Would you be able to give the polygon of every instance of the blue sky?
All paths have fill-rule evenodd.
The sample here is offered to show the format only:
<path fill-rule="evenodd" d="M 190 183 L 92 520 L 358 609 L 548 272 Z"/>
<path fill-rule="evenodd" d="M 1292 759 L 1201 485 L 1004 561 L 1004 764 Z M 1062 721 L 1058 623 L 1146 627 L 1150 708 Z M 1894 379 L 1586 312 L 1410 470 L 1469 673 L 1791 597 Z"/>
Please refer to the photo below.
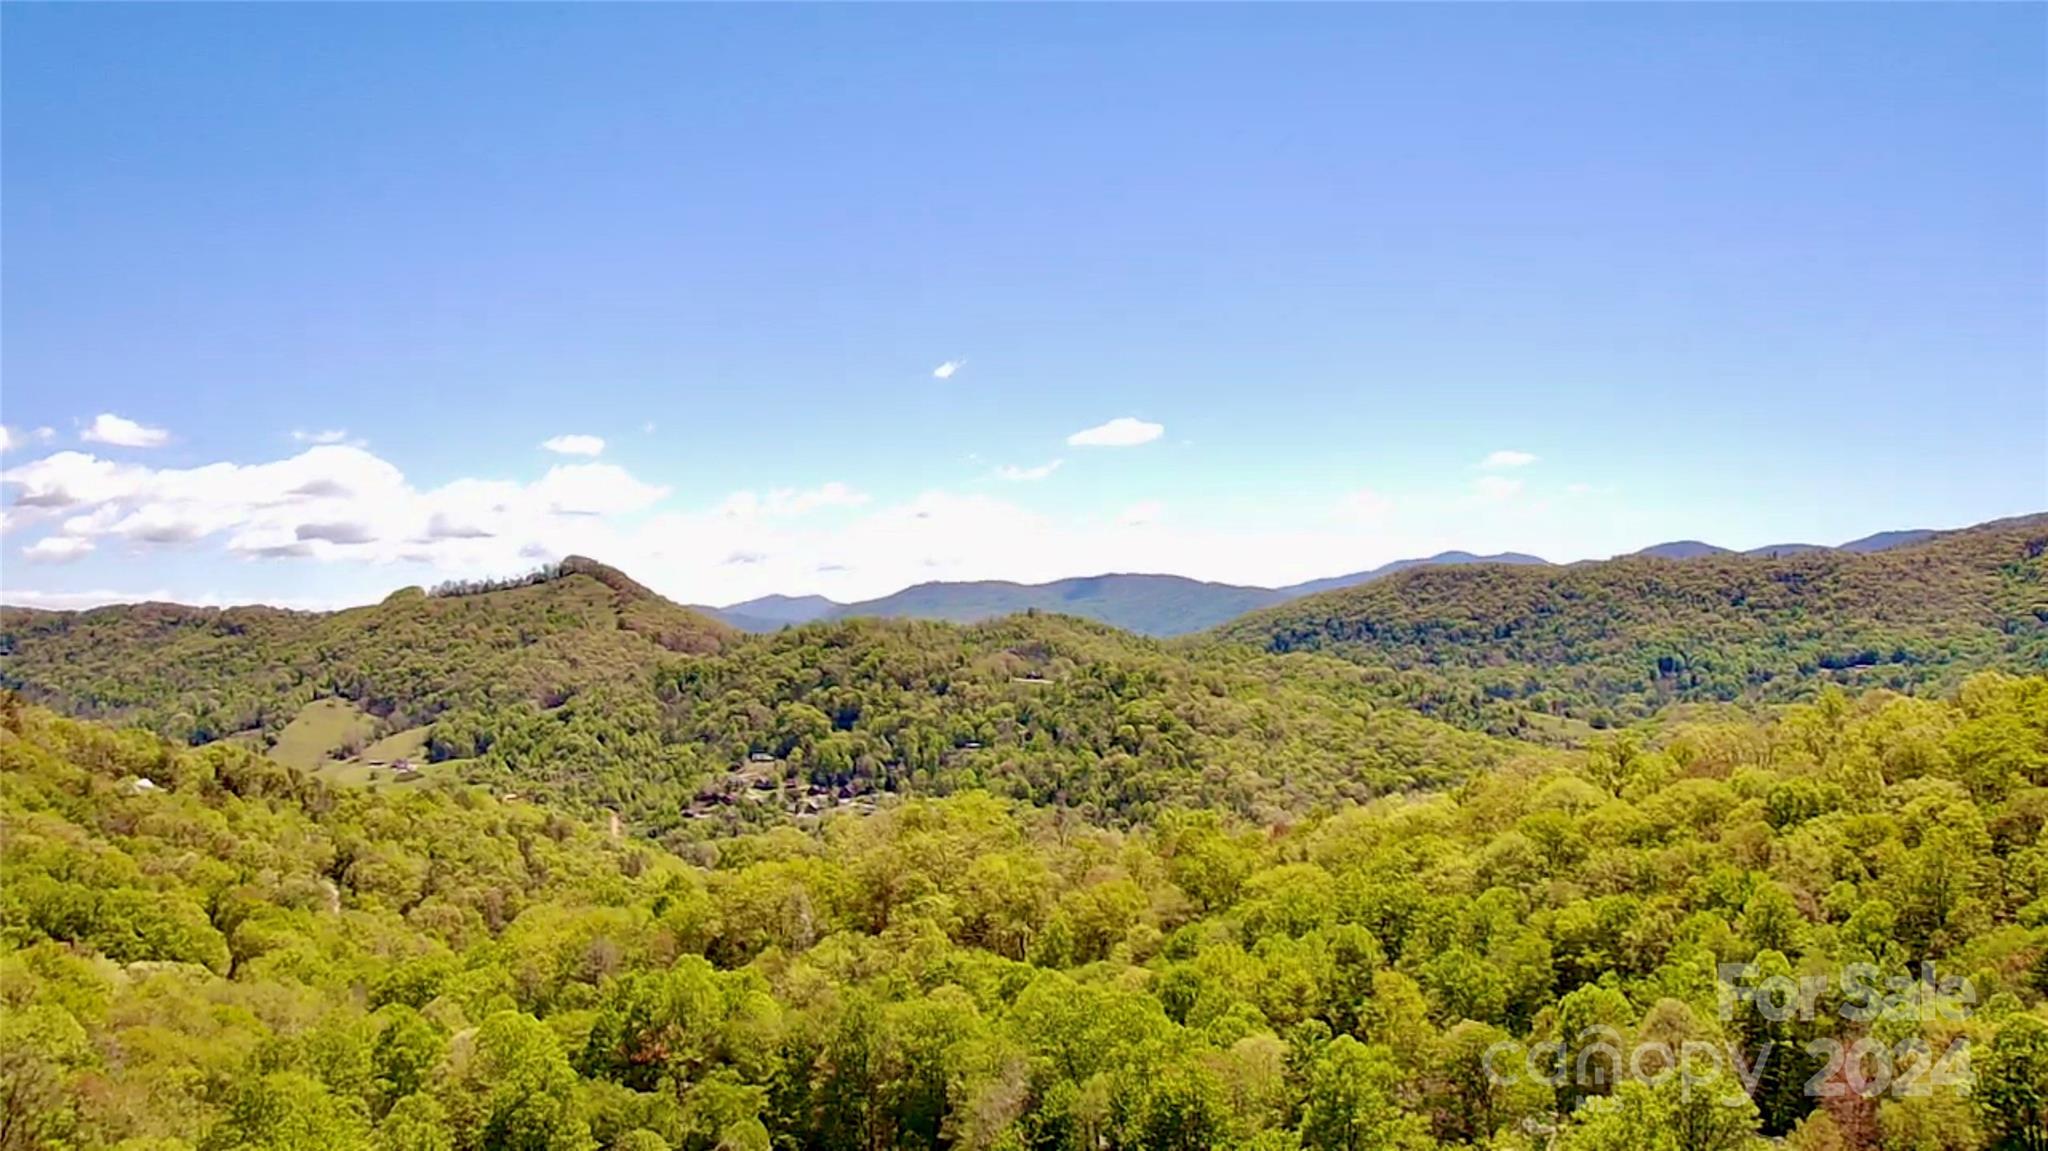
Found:
<path fill-rule="evenodd" d="M 5 11 L 0 418 L 7 427 L 0 593 L 19 603 L 138 597 L 337 604 L 455 575 L 502 574 L 572 550 L 598 554 L 677 598 L 721 602 L 769 591 L 871 596 L 916 580 L 1159 570 L 1244 582 L 1287 582 L 1451 547 L 1592 558 L 1679 536 L 1742 546 L 1976 521 L 2048 508 L 2048 10 L 2036 5 L 1161 7 L 11 6 Z M 1132 441 L 1101 447 L 1068 439 L 1116 420 Z"/>

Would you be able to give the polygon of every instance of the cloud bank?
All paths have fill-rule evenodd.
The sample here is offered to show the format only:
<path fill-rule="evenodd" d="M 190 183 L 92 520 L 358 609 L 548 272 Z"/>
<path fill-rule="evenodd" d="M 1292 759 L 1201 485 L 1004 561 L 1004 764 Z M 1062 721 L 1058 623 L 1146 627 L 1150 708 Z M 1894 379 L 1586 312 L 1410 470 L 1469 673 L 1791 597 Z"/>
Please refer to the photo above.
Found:
<path fill-rule="evenodd" d="M 883 499 L 842 481 L 682 496 L 618 465 L 587 458 L 560 462 L 522 478 L 470 477 L 429 487 L 413 482 L 396 464 L 355 443 L 319 444 L 274 461 L 163 468 L 69 449 L 0 469 L 7 543 L 23 573 L 8 581 L 4 598 L 13 603 L 75 604 L 94 585 L 100 600 L 166 597 L 167 572 L 197 584 L 168 589 L 170 598 L 203 603 L 229 598 L 221 589 L 259 587 L 291 594 L 316 582 L 367 603 L 404 584 L 514 574 L 572 552 L 598 557 L 681 602 L 727 603 L 770 592 L 821 593 L 843 600 L 868 599 L 920 581 L 1001 578 L 1032 582 L 1111 571 L 1162 571 L 1227 582 L 1277 585 L 1453 548 L 1552 551 L 1563 536 L 1541 530 L 1554 514 L 1515 477 L 1486 473 L 1427 497 L 1339 489 L 1290 509 L 1223 517 L 1215 507 L 1176 504 L 1172 516 L 1159 501 L 1104 491 L 1092 505 L 1054 500 L 1059 512 L 990 494 L 930 489 Z M 1059 460 L 996 470 L 997 477 L 1023 482 L 1052 474 Z M 145 572 L 147 592 L 122 594 L 120 577 Z M 1587 523 L 1608 518 L 1585 500 L 1566 500 Z M 1121 444 L 1157 437 L 1121 430 L 1103 436 Z"/>

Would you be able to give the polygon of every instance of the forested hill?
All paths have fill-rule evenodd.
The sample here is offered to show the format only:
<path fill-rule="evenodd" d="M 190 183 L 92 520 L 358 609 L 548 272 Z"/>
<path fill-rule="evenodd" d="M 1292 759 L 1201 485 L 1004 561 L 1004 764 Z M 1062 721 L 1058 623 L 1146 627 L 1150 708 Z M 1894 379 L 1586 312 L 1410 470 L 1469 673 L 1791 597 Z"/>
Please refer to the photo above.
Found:
<path fill-rule="evenodd" d="M 1375 666 L 1423 670 L 1493 700 L 1596 721 L 1640 716 L 1671 700 L 1782 700 L 1811 694 L 1817 681 L 1904 689 L 1952 683 L 1974 669 L 2038 670 L 2048 664 L 2048 518 L 2036 515 L 1983 525 L 1872 553 L 1818 551 L 1772 557 L 1709 555 L 1677 560 L 1638 556 L 1560 567 L 1488 565 L 1420 568 L 1364 585 L 1286 603 L 1231 622 L 1216 634 L 1275 652 L 1324 651 Z"/>
<path fill-rule="evenodd" d="M 1202 639 L 1161 642 L 1067 616 L 1030 613 L 969 626 L 863 618 L 751 637 L 662 599 L 617 571 L 580 558 L 504 583 L 400 591 L 378 605 L 327 614 L 144 605 L 72 613 L 0 612 L 0 684 L 69 714 L 138 723 L 186 745 L 230 739 L 338 783 L 393 783 L 391 764 L 404 761 L 408 786 L 445 778 L 484 782 L 585 811 L 609 807 L 638 832 L 698 836 L 870 803 L 889 793 L 939 795 L 974 786 L 1111 824 L 1140 821 L 1173 804 L 1199 804 L 1275 821 L 1341 801 L 1448 783 L 1539 749 L 1475 733 L 1578 743 L 1595 727 L 1647 716 L 1669 701 L 1800 699 L 1825 682 L 1919 690 L 1951 686 L 1973 669 L 2048 667 L 2047 518 L 1990 525 L 1871 555 L 1827 551 L 1782 557 L 1626 558 L 1565 568 L 1482 564 L 1430 566 L 1256 613 Z"/>
<path fill-rule="evenodd" d="M 194 744 L 246 731 L 273 737 L 308 703 L 319 697 L 347 698 L 395 729 L 423 723 L 444 712 L 531 703 L 549 707 L 604 683 L 649 683 L 656 666 L 678 655 L 715 653 L 739 634 L 728 625 L 678 607 L 604 564 L 574 556 L 526 577 L 500 582 L 399 590 L 379 604 L 329 613 L 295 612 L 263 607 L 217 609 L 150 603 L 68 613 L 0 607 L 0 683 L 72 714 L 136 722 Z"/>
<path fill-rule="evenodd" d="M 1144 819 L 1167 804 L 1200 804 L 1273 820 L 1338 801 L 1454 782 L 1518 752 L 1512 745 L 1438 722 L 1402 706 L 1384 675 L 1337 660 L 1282 660 L 1233 645 L 1172 646 L 1069 616 L 1020 615 L 975 626 L 857 619 L 744 638 L 657 598 L 614 571 L 580 561 L 507 584 L 397 593 L 381 605 L 325 615 L 144 605 L 76 613 L 10 612 L 0 619 L 0 681 L 31 699 L 79 715 L 138 723 L 185 744 L 230 739 L 331 780 L 413 786 L 448 777 L 486 783 L 585 811 L 609 807 L 638 832 L 706 834 L 873 802 L 886 793 L 942 794 L 972 786 L 1114 823 Z M 409 765 L 401 784 L 390 775 L 396 759 Z"/>

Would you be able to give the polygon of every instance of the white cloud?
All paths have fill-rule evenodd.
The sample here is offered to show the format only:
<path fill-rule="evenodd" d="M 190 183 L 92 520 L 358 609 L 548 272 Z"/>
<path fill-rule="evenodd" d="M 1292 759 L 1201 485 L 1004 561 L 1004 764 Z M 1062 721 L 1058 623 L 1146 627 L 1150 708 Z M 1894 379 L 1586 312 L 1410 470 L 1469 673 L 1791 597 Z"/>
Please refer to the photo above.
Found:
<path fill-rule="evenodd" d="M 1473 493 L 1481 500 L 1492 502 L 1504 501 L 1520 493 L 1524 485 L 1522 479 L 1493 475 L 1479 477 L 1473 481 Z"/>
<path fill-rule="evenodd" d="M 543 442 L 540 446 L 546 450 L 560 454 L 596 457 L 605 449 L 605 440 L 599 436 L 584 434 L 565 434 L 555 436 Z"/>
<path fill-rule="evenodd" d="M 1102 424 L 1071 434 L 1066 441 L 1069 446 L 1084 447 L 1124 447 L 1141 445 L 1159 439 L 1165 432 L 1164 426 L 1130 417 L 1119 417 Z"/>
<path fill-rule="evenodd" d="M 95 548 L 91 539 L 74 536 L 54 535 L 39 540 L 21 549 L 24 557 L 32 562 L 43 563 L 65 563 L 80 559 Z"/>
<path fill-rule="evenodd" d="M 858 507 L 869 502 L 870 496 L 838 481 L 833 481 L 811 489 L 780 488 L 772 490 L 764 497 L 752 491 L 740 491 L 728 496 L 720 508 L 720 514 L 730 518 L 745 519 L 794 517 L 824 508 Z"/>
<path fill-rule="evenodd" d="M 556 514 L 602 516 L 624 514 L 641 510 L 657 502 L 668 494 L 667 487 L 643 483 L 619 466 L 606 464 L 579 464 L 555 466 L 530 490 L 542 498 L 548 511 Z"/>
<path fill-rule="evenodd" d="M 1119 516 L 1117 520 L 1118 525 L 1124 527 L 1137 527 L 1155 524 L 1164 516 L 1165 507 L 1162 502 L 1155 500 L 1137 502 L 1125 509 Z"/>
<path fill-rule="evenodd" d="M 23 509 L 63 509 L 85 504 L 95 504 L 130 494 L 140 486 L 149 470 L 139 465 L 119 464 L 79 451 L 62 451 L 42 459 L 8 469 L 0 478 L 22 488 L 14 502 L 15 507 Z"/>
<path fill-rule="evenodd" d="M 220 586 L 289 592 L 316 584 L 339 602 L 373 602 L 399 584 L 514 574 L 571 552 L 595 556 L 680 602 L 731 602 L 770 592 L 821 593 L 843 601 L 871 598 L 925 580 L 1013 579 L 1029 583 L 1113 571 L 1174 572 L 1202 579 L 1274 586 L 1446 550 L 1529 551 L 1556 559 L 1612 554 L 1648 532 L 1597 500 L 1561 500 L 1546 510 L 1510 475 L 1474 472 L 1435 492 L 1307 491 L 1278 510 L 1248 499 L 1194 502 L 1162 492 L 1167 506 L 1128 490 L 1050 513 L 1002 497 L 1019 489 L 984 485 L 985 494 L 937 490 L 886 500 L 843 482 L 678 496 L 623 467 L 594 460 L 563 460 L 514 477 L 479 476 L 423 487 L 367 448 L 320 445 L 271 461 L 163 469 L 71 449 L 0 468 L 15 580 L 47 570 L 46 592 L 7 590 L 8 602 L 61 606 L 142 598 L 195 600 L 194 592 Z M 107 574 L 116 591 L 83 593 L 117 565 L 125 572 L 189 571 L 196 585 L 130 595 L 169 576 L 132 584 Z M 26 550 L 47 561 L 71 551 L 87 556 L 73 569 L 30 567 Z M 182 557 L 175 567 L 149 561 L 171 548 Z"/>
<path fill-rule="evenodd" d="M 1033 482 L 1047 479 L 1062 465 L 1063 460 L 1056 458 L 1043 464 L 1030 467 L 1025 467 L 1014 465 L 1006 465 L 995 470 L 997 478 L 1011 482 Z"/>
<path fill-rule="evenodd" d="M 325 444 L 280 461 L 258 464 L 218 463 L 190 469 L 158 469 L 67 451 L 0 471 L 0 481 L 15 490 L 8 528 L 61 520 L 51 538 L 112 541 L 143 549 L 218 540 L 228 554 L 258 558 L 360 559 L 381 562 L 412 561 L 463 572 L 516 570 L 525 565 L 520 549 L 545 543 L 558 553 L 602 547 L 616 531 L 615 521 L 649 509 L 669 494 L 666 487 L 641 481 L 618 466 L 596 463 L 558 465 L 531 483 L 466 478 L 431 490 L 415 489 L 395 466 L 361 448 Z M 78 545 L 47 544 L 42 556 Z"/>
<path fill-rule="evenodd" d="M 54 429 L 46 426 L 37 428 L 29 432 L 23 432 L 0 424 L 0 454 L 26 447 L 33 443 L 47 443 L 55 437 Z"/>
<path fill-rule="evenodd" d="M 32 442 L 46 442 L 54 436 L 54 430 L 46 427 L 38 428 L 31 432 L 22 432 L 0 424 L 0 453 L 27 447 Z"/>
<path fill-rule="evenodd" d="M 656 430 L 656 423 L 650 420 L 643 423 L 642 428 L 643 433 L 648 434 L 653 434 Z"/>
<path fill-rule="evenodd" d="M 1479 467 L 1490 470 L 1504 470 L 1520 468 L 1537 462 L 1539 456 L 1523 451 L 1502 449 L 1491 452 L 1480 461 Z"/>
<path fill-rule="evenodd" d="M 331 445 L 349 442 L 348 432 L 344 429 L 307 430 L 295 429 L 289 434 L 295 442 L 319 445 Z"/>
<path fill-rule="evenodd" d="M 942 380 L 950 379 L 959 370 L 965 366 L 966 360 L 962 359 L 945 361 L 935 368 L 932 373 L 933 377 Z"/>
<path fill-rule="evenodd" d="M 147 426 L 112 413 L 100 413 L 81 434 L 82 440 L 116 446 L 142 448 L 161 446 L 169 440 L 169 434 L 166 430 Z"/>

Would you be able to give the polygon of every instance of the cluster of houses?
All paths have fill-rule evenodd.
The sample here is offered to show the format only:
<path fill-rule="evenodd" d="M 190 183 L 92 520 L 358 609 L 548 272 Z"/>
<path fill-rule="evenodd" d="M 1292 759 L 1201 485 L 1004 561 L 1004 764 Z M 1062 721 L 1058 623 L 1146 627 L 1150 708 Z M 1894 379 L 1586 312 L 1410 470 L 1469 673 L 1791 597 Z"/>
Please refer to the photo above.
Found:
<path fill-rule="evenodd" d="M 828 785 L 781 779 L 780 761 L 770 754 L 755 752 L 720 779 L 704 788 L 682 813 L 687 820 L 713 818 L 722 808 L 771 806 L 798 816 L 819 816 L 837 809 L 864 815 L 874 812 L 878 797 L 857 791 L 852 784 Z"/>

